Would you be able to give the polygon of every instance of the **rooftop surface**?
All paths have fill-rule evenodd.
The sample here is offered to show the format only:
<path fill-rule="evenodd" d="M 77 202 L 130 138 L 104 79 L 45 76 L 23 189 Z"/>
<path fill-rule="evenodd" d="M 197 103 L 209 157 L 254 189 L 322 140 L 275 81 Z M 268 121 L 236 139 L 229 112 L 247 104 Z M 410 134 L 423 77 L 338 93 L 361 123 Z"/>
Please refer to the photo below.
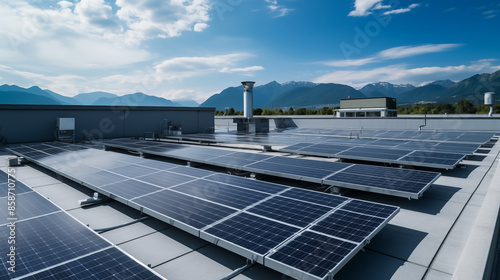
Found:
<path fill-rule="evenodd" d="M 499 161 L 500 146 L 495 139 L 484 145 L 472 155 L 467 157 L 457 169 L 441 171 L 442 175 L 424 194 L 418 201 L 353 190 L 342 190 L 343 196 L 398 206 L 401 210 L 371 241 L 367 246 L 352 259 L 335 275 L 335 279 L 478 279 L 487 278 L 495 272 L 495 255 L 497 251 L 490 249 L 498 244 L 496 233 L 500 201 L 500 174 Z M 244 258 L 153 218 L 102 232 L 101 236 L 113 243 L 169 280 L 182 279 L 220 279 L 246 264 Z M 142 217 L 141 213 L 119 202 L 111 201 L 84 208 L 80 207 L 78 201 L 90 198 L 94 194 L 91 190 L 32 163 L 16 168 L 19 180 L 47 198 L 92 229 L 101 229 L 130 222 Z M 261 265 L 257 264 L 232 279 L 291 279 Z M 292 186 L 313 189 L 319 188 L 317 184 L 272 177 L 265 177 L 261 179 Z M 7 171 L 6 158 L 11 155 L 3 150 L 0 160 L 0 169 Z M 224 168 L 198 166 L 220 172 L 226 172 Z M 227 148 L 234 150 L 253 147 L 242 144 L 237 147 Z M 335 161 L 335 159 L 304 157 L 318 160 Z M 284 155 L 278 152 L 264 152 L 271 155 Z M 265 153 L 258 150 L 245 150 L 255 153 Z M 151 157 L 162 162 L 165 158 Z M 186 162 L 174 161 L 180 165 Z"/>

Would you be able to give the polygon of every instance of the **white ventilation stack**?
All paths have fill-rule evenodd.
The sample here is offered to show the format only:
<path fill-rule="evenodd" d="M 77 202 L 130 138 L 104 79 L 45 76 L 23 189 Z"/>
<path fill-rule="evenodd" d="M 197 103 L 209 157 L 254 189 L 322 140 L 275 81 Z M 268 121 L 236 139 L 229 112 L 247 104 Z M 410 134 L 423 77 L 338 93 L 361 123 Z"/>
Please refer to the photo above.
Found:
<path fill-rule="evenodd" d="M 493 110 L 494 98 L 495 100 L 494 95 L 496 93 L 492 92 L 486 92 L 484 96 L 484 104 L 490 106 L 490 110 L 489 114 L 490 118 L 493 114 Z"/>
<path fill-rule="evenodd" d="M 250 81 L 244 81 L 242 83 L 244 90 L 244 117 L 247 118 L 252 118 L 253 116 L 253 87 L 255 83 L 256 82 Z"/>

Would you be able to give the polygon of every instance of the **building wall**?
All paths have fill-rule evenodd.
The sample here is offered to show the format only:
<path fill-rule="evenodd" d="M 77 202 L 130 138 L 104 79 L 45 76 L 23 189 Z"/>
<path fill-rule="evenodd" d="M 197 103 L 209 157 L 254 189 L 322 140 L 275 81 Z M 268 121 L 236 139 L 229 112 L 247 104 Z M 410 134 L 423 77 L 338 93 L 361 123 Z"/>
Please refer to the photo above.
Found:
<path fill-rule="evenodd" d="M 181 124 L 183 133 L 194 133 L 210 131 L 214 126 L 214 108 L 162 107 L 132 107 L 122 106 L 118 107 L 102 106 L 79 106 L 55 105 L 51 106 L 39 105 L 0 105 L 0 135 L 8 139 L 9 143 L 16 143 L 46 141 L 55 140 L 55 127 L 57 118 L 75 118 L 75 132 L 77 141 L 91 137 L 95 139 L 121 137 L 135 137 L 142 136 L 144 132 L 152 132 L 159 133 L 161 121 L 165 119 L 171 120 L 173 125 L 177 126 Z"/>
<path fill-rule="evenodd" d="M 331 116 L 267 116 L 270 120 L 270 129 L 277 127 L 284 128 L 282 126 L 304 128 L 316 128 L 320 129 L 327 128 L 349 129 L 356 130 L 364 129 L 369 130 L 377 129 L 386 130 L 418 130 L 419 126 L 427 123 L 423 130 L 445 130 L 468 131 L 495 131 L 500 132 L 500 116 L 488 117 L 484 115 L 463 116 L 455 115 L 427 117 L 425 122 L 424 116 L 399 116 L 395 118 L 338 118 Z M 230 127 L 229 117 L 216 117 L 215 124 L 218 129 L 223 130 Z"/>
<path fill-rule="evenodd" d="M 382 97 L 378 98 L 366 98 L 344 99 L 340 99 L 340 109 L 366 108 L 384 108 L 395 109 L 397 108 L 396 99 L 389 97 Z"/>

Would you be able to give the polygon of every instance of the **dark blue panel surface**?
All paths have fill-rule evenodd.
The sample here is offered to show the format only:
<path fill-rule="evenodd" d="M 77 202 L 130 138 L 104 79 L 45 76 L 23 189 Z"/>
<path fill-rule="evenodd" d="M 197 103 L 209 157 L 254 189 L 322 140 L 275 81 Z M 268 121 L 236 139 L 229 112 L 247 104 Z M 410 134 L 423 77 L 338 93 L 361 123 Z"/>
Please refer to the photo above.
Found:
<path fill-rule="evenodd" d="M 8 209 L 8 202 L 13 200 L 9 200 L 7 196 L 0 199 L 0 205 L 4 205 L 4 207 L 0 207 L 0 216 L 1 218 L 0 223 L 4 224 L 9 222 L 8 218 L 17 218 L 17 220 L 21 220 L 46 214 L 62 210 L 37 193 L 33 191 L 13 196 L 15 197 L 14 204 L 15 208 L 13 212 Z"/>
<path fill-rule="evenodd" d="M 138 177 L 135 179 L 142 181 L 158 186 L 163 188 L 167 188 L 183 183 L 193 180 L 194 180 L 194 178 L 176 173 L 174 173 L 167 171 L 162 171 L 164 172 L 160 172 L 151 174 L 144 176 Z"/>
<path fill-rule="evenodd" d="M 207 233 L 211 234 L 220 239 L 222 239 L 242 247 L 253 252 L 263 255 L 270 251 L 273 248 L 299 231 L 300 228 L 293 227 L 246 213 L 241 213 L 205 230 Z"/>
<path fill-rule="evenodd" d="M 126 180 L 127 178 L 123 176 L 108 172 L 109 171 L 98 171 L 98 172 L 86 174 L 79 176 L 78 178 L 84 182 L 99 188 L 105 185 L 114 183 Z"/>
<path fill-rule="evenodd" d="M 166 170 L 178 167 L 179 165 L 166 162 L 159 161 L 153 160 L 148 160 L 137 164 L 139 165 L 156 169 L 161 170 Z"/>
<path fill-rule="evenodd" d="M 305 231 L 300 235 L 287 244 L 280 248 L 274 253 L 269 256 L 270 259 L 283 263 L 300 271 L 303 271 L 316 276 L 320 278 L 324 278 L 331 271 L 336 268 L 339 263 L 351 253 L 355 249 L 357 245 L 352 243 L 343 241 L 309 231 Z"/>
<path fill-rule="evenodd" d="M 303 166 L 286 166 L 288 165 L 270 163 L 266 161 L 263 162 L 258 162 L 247 166 L 245 166 L 249 168 L 258 169 L 260 173 L 272 172 L 284 175 L 289 175 L 286 177 L 293 176 L 297 176 L 313 178 L 320 180 L 325 177 L 333 173 L 335 171 L 331 171 L 322 169 L 309 168 L 305 162 Z"/>
<path fill-rule="evenodd" d="M 382 177 L 388 179 L 394 179 L 406 181 L 421 182 L 427 184 L 437 178 L 441 173 L 435 172 L 425 171 L 393 168 L 376 166 L 362 165 L 353 165 L 347 169 L 343 170 L 342 173 L 346 173 L 356 175 L 360 175 L 374 177 Z"/>
<path fill-rule="evenodd" d="M 386 205 L 359 200 L 351 200 L 346 204 L 341 207 L 341 209 L 348 210 L 352 212 L 362 213 L 368 215 L 370 215 L 386 219 L 397 212 L 399 208 L 392 206 Z"/>
<path fill-rule="evenodd" d="M 262 216 L 300 227 L 305 227 L 332 209 L 330 208 L 302 201 L 277 196 L 263 202 L 247 210 L 249 212 L 257 214 Z"/>
<path fill-rule="evenodd" d="M 326 206 L 334 208 L 338 206 L 348 200 L 348 199 L 340 196 L 312 191 L 296 188 L 292 188 L 280 195 L 286 197 L 298 199 Z"/>
<path fill-rule="evenodd" d="M 16 223 L 16 269 L 14 273 L 7 271 L 7 253 L 11 245 L 6 242 L 0 242 L 0 251 L 3 252 L 0 257 L 2 269 L 0 269 L 0 279 L 7 279 L 33 272 L 107 247 L 112 245 L 106 241 L 70 216 L 63 212 L 57 212 L 52 214 L 33 219 L 22 221 Z M 0 227 L 0 236 L 9 236 L 9 228 L 6 226 Z"/>
<path fill-rule="evenodd" d="M 116 183 L 107 185 L 101 188 L 102 189 L 107 191 L 113 194 L 129 200 L 133 198 L 151 193 L 157 191 L 164 189 L 147 183 L 138 181 L 133 179 L 129 180 L 123 181 Z"/>
<path fill-rule="evenodd" d="M 162 279 L 151 271 L 138 263 L 116 248 L 113 247 L 70 262 L 38 273 L 28 277 L 22 278 L 28 280 L 45 280 L 60 279 L 83 280 L 107 280 L 124 279 L 151 280 Z"/>
<path fill-rule="evenodd" d="M 376 228 L 380 227 L 383 223 L 384 219 L 376 217 L 340 210 L 338 210 L 323 219 L 317 224 L 310 229 L 312 230 L 327 234 L 329 235 L 356 242 L 361 242 L 371 235 Z"/>
<path fill-rule="evenodd" d="M 235 185 L 250 189 L 259 191 L 271 194 L 275 194 L 291 187 L 262 181 L 244 178 L 225 174 L 217 173 L 213 175 L 206 178 L 208 180 L 216 181 L 222 183 Z"/>
<path fill-rule="evenodd" d="M 332 181 L 371 187 L 392 190 L 394 190 L 416 194 L 423 190 L 429 183 L 423 183 L 417 182 L 392 179 L 385 177 L 380 177 L 366 176 L 362 175 L 343 172 L 341 172 L 327 178 L 327 180 Z"/>
<path fill-rule="evenodd" d="M 191 176 L 194 178 L 200 178 L 214 174 L 213 173 L 213 172 L 201 169 L 188 167 L 184 166 L 179 166 L 181 167 L 174 168 L 169 170 L 169 172 L 173 172 L 186 175 Z"/>
<path fill-rule="evenodd" d="M 305 167 L 313 169 L 324 170 L 328 171 L 333 172 L 340 170 L 350 165 L 350 164 L 335 162 L 322 161 L 303 159 L 276 156 L 264 161 L 267 163 L 279 164 L 287 166 Z"/>
<path fill-rule="evenodd" d="M 144 207 L 152 210 L 167 217 L 181 222 L 191 226 L 197 229 L 200 229 L 230 215 L 236 211 L 236 210 L 213 203 L 201 200 L 200 199 L 172 191 L 167 189 L 159 192 L 132 200 L 134 202 Z"/>
<path fill-rule="evenodd" d="M 120 167 L 107 170 L 109 171 L 124 176 L 132 178 L 134 178 L 146 175 L 153 173 L 158 172 L 158 170 L 143 166 L 137 165 L 128 165 Z"/>
<path fill-rule="evenodd" d="M 172 189 L 177 191 L 195 196 L 207 200 L 239 209 L 243 209 L 269 196 L 269 194 L 254 191 L 247 189 L 224 184 L 212 181 L 202 180 L 197 180 L 192 182 L 186 183 L 173 188 Z"/>

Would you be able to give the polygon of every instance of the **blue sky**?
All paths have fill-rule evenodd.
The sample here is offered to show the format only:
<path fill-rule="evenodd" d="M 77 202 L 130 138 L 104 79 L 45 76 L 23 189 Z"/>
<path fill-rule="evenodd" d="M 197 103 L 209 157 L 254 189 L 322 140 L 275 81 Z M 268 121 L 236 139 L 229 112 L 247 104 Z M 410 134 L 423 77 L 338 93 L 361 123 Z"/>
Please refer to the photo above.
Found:
<path fill-rule="evenodd" d="M 105 91 L 121 95 L 139 91 L 173 100 L 192 99 L 200 102 L 229 86 L 237 86 L 242 80 L 254 80 L 258 85 L 270 82 L 309 81 L 320 83 L 340 83 L 359 88 L 368 83 L 383 81 L 399 84 L 404 83 L 419 84 L 447 78 L 457 81 L 478 73 L 490 73 L 500 69 L 500 1 L 360 0 L 333 1 L 321 0 L 140 0 L 14 1 L 0 0 L 0 84 L 15 84 L 26 87 L 36 85 L 70 97 L 82 92 Z"/>

